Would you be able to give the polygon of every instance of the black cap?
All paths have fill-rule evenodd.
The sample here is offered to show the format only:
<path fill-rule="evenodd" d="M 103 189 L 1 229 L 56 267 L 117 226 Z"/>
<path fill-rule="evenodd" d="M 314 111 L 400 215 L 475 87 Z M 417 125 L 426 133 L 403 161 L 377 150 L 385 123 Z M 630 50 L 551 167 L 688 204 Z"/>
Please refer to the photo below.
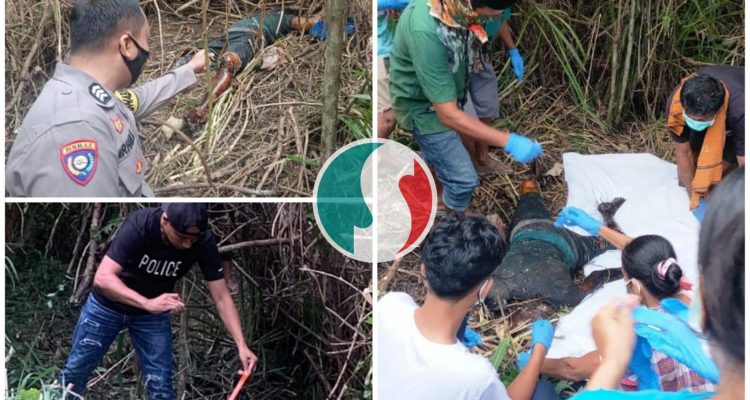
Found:
<path fill-rule="evenodd" d="M 162 205 L 162 210 L 164 210 L 171 226 L 181 233 L 187 235 L 196 235 L 193 233 L 189 233 L 187 228 L 194 226 L 199 228 L 200 232 L 206 231 L 208 226 L 208 214 L 206 205 L 198 203 L 168 203 Z"/>

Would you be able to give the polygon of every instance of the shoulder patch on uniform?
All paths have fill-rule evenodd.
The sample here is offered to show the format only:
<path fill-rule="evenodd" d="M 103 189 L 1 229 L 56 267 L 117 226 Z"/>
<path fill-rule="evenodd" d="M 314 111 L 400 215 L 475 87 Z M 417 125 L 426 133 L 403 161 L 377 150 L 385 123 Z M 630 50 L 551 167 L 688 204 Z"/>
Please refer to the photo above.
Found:
<path fill-rule="evenodd" d="M 98 148 L 96 140 L 77 140 L 63 145 L 60 149 L 61 162 L 66 173 L 73 181 L 82 186 L 86 186 L 93 177 L 96 171 L 98 163 Z"/>
<path fill-rule="evenodd" d="M 139 106 L 139 100 L 137 96 L 134 91 L 127 89 L 123 90 L 119 90 L 115 92 L 115 96 L 129 109 L 134 113 L 138 112 Z"/>
<path fill-rule="evenodd" d="M 92 83 L 89 88 L 89 93 L 98 103 L 102 105 L 109 106 L 112 98 L 104 88 L 100 84 L 96 83 Z"/>

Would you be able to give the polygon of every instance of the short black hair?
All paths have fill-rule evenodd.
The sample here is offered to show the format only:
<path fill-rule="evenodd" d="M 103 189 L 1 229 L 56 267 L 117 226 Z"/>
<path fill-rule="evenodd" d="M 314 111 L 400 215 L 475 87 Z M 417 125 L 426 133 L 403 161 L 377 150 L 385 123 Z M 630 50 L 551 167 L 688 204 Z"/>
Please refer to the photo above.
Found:
<path fill-rule="evenodd" d="M 640 280 L 649 292 L 660 300 L 675 295 L 680 289 L 680 283 L 683 273 L 681 267 L 676 263 L 668 267 L 663 277 L 659 276 L 658 265 L 672 258 L 676 259 L 676 254 L 674 248 L 668 240 L 658 235 L 645 235 L 636 238 L 626 245 L 622 252 L 622 265 L 629 278 L 634 278 Z"/>
<path fill-rule="evenodd" d="M 706 213 L 700 230 L 699 241 L 699 263 L 702 280 L 702 296 L 705 313 L 705 322 L 704 331 L 714 344 L 718 345 L 726 357 L 744 366 L 744 357 L 745 329 L 744 324 L 745 284 L 745 203 L 744 199 L 745 173 L 743 166 L 724 178 L 709 198 Z"/>
<path fill-rule="evenodd" d="M 131 29 L 135 35 L 142 28 L 146 20 L 137 0 L 75 0 L 70 19 L 70 44 L 72 54 L 82 49 L 99 50 L 116 34 L 125 29 Z"/>
<path fill-rule="evenodd" d="M 502 10 L 511 7 L 519 2 L 521 0 L 471 0 L 471 4 L 474 9 L 481 7 L 486 7 L 491 8 L 497 10 Z"/>
<path fill-rule="evenodd" d="M 507 246 L 501 238 L 497 228 L 490 223 L 486 218 L 479 216 L 462 216 L 455 214 L 441 220 L 431 231 L 426 238 L 422 250 L 421 256 L 426 272 L 426 277 L 429 287 L 439 298 L 457 300 L 465 296 L 482 281 L 488 278 L 501 262 L 507 251 Z"/>
<path fill-rule="evenodd" d="M 724 101 L 724 88 L 722 83 L 718 80 L 708 75 L 702 74 L 698 74 L 684 82 L 680 95 L 680 101 L 686 113 L 695 116 L 703 116 L 716 113 L 721 107 Z"/>

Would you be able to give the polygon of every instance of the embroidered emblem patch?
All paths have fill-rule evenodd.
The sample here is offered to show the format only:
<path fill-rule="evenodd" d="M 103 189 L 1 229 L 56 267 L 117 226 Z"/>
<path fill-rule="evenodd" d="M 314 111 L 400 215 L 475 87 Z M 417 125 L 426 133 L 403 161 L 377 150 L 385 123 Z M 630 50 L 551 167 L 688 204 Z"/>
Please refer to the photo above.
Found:
<path fill-rule="evenodd" d="M 122 133 L 124 128 L 124 123 L 121 117 L 118 115 L 116 118 L 112 119 L 112 122 L 114 127 L 118 134 Z"/>
<path fill-rule="evenodd" d="M 139 106 L 139 100 L 136 94 L 131 90 L 125 89 L 127 90 L 119 90 L 115 92 L 115 96 L 129 109 L 134 113 L 138 112 Z"/>
<path fill-rule="evenodd" d="M 142 173 L 143 167 L 143 161 L 139 159 L 139 160 L 136 161 L 135 166 L 135 170 L 138 175 L 139 175 Z"/>
<path fill-rule="evenodd" d="M 60 149 L 61 160 L 65 171 L 70 178 L 79 185 L 84 186 L 88 184 L 95 174 L 98 162 L 98 149 L 96 141 L 92 140 L 79 140 L 63 145 Z"/>
<path fill-rule="evenodd" d="M 111 100 L 112 98 L 102 86 L 96 83 L 92 83 L 89 88 L 89 91 L 92 97 L 98 102 L 103 105 L 107 105 Z"/>

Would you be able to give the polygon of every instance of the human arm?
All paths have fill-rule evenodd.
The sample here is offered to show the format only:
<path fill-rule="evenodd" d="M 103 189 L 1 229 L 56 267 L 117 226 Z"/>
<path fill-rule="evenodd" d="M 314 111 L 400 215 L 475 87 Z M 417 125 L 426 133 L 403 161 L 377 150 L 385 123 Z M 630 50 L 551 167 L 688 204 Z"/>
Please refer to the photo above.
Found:
<path fill-rule="evenodd" d="M 206 283 L 210 293 L 215 303 L 217 311 L 228 332 L 232 337 L 237 347 L 240 360 L 245 371 L 252 371 L 257 361 L 257 356 L 249 348 L 243 334 L 237 309 L 224 279 L 218 279 Z"/>
<path fill-rule="evenodd" d="M 184 305 L 176 293 L 166 293 L 152 299 L 149 299 L 126 286 L 120 277 L 123 267 L 107 255 L 103 259 L 99 266 L 94 278 L 94 287 L 101 291 L 107 298 L 125 304 L 145 310 L 153 314 L 157 314 L 174 311 L 178 312 L 184 310 Z"/>
<path fill-rule="evenodd" d="M 459 109 L 455 101 L 441 103 L 432 103 L 435 109 L 439 119 L 442 124 L 449 128 L 472 138 L 491 145 L 502 147 L 517 161 L 524 163 L 530 162 L 542 153 L 542 149 L 540 144 L 534 140 L 529 139 L 521 135 L 504 130 L 500 130 L 484 123 Z"/>
<path fill-rule="evenodd" d="M 451 129 L 486 143 L 499 147 L 506 147 L 511 133 L 506 130 L 500 130 L 483 123 L 457 107 L 456 100 L 442 103 L 433 103 L 434 108 L 441 123 Z"/>
<path fill-rule="evenodd" d="M 545 358 L 548 350 L 541 344 L 536 344 L 533 348 L 531 356 L 527 364 L 520 372 L 507 388 L 509 396 L 512 400 L 526 400 L 531 399 Z"/>
<path fill-rule="evenodd" d="M 526 400 L 531 399 L 545 358 L 554 336 L 554 329 L 550 322 L 546 320 L 537 320 L 532 325 L 532 352 L 525 366 L 523 366 L 519 374 L 508 387 L 508 393 L 511 399 L 516 400 Z"/>
<path fill-rule="evenodd" d="M 598 231 L 598 235 L 609 243 L 617 249 L 621 250 L 631 242 L 632 238 L 625 234 L 617 231 L 606 226 L 607 225 L 602 225 Z"/>
<path fill-rule="evenodd" d="M 196 74 L 205 71 L 206 62 L 206 58 L 205 50 L 201 50 L 193 56 L 190 62 L 180 67 L 170 71 L 161 77 L 134 88 L 130 89 L 119 90 L 115 93 L 116 97 L 128 107 L 134 114 L 137 120 L 141 120 L 156 110 L 177 95 L 197 83 Z"/>
<path fill-rule="evenodd" d="M 519 81 L 523 78 L 525 71 L 525 66 L 523 58 L 517 48 L 511 33 L 510 26 L 507 22 L 510 16 L 510 10 L 506 9 L 504 13 L 504 22 L 501 26 L 499 33 L 501 40 L 508 52 L 510 58 L 514 73 Z"/>
<path fill-rule="evenodd" d="M 692 189 L 692 182 L 694 178 L 696 169 L 696 161 L 695 156 L 690 146 L 689 142 L 680 143 L 675 141 L 674 146 L 677 165 L 678 179 L 679 186 L 685 187 L 689 194 Z"/>
<path fill-rule="evenodd" d="M 618 387 L 628 365 L 635 346 L 636 338 L 633 319 L 631 313 L 638 304 L 637 297 L 631 295 L 624 298 L 616 298 L 601 309 L 592 321 L 592 334 L 598 350 L 601 356 L 601 363 L 591 377 L 586 386 L 587 390 L 602 389 L 614 389 Z"/>
<path fill-rule="evenodd" d="M 504 46 L 508 51 L 516 49 L 516 45 L 512 35 L 509 24 L 505 21 L 501 26 L 499 32 L 499 36 Z"/>
<path fill-rule="evenodd" d="M 557 220 L 555 222 L 555 226 L 560 227 L 564 225 L 577 226 L 585 230 L 593 236 L 600 236 L 616 248 L 621 250 L 633 239 L 622 233 L 608 227 L 601 222 L 595 219 L 581 209 L 576 207 L 565 207 L 560 213 Z"/>
<path fill-rule="evenodd" d="M 741 116 L 737 120 L 731 127 L 732 131 L 732 140 L 734 141 L 735 151 L 737 162 L 740 167 L 744 166 L 745 142 L 744 132 L 745 128 L 744 117 L 744 111 Z"/>
<path fill-rule="evenodd" d="M 600 363 L 599 352 L 595 350 L 580 357 L 566 357 L 558 359 L 545 359 L 541 369 L 542 374 L 559 379 L 571 381 L 582 381 L 590 378 Z"/>

